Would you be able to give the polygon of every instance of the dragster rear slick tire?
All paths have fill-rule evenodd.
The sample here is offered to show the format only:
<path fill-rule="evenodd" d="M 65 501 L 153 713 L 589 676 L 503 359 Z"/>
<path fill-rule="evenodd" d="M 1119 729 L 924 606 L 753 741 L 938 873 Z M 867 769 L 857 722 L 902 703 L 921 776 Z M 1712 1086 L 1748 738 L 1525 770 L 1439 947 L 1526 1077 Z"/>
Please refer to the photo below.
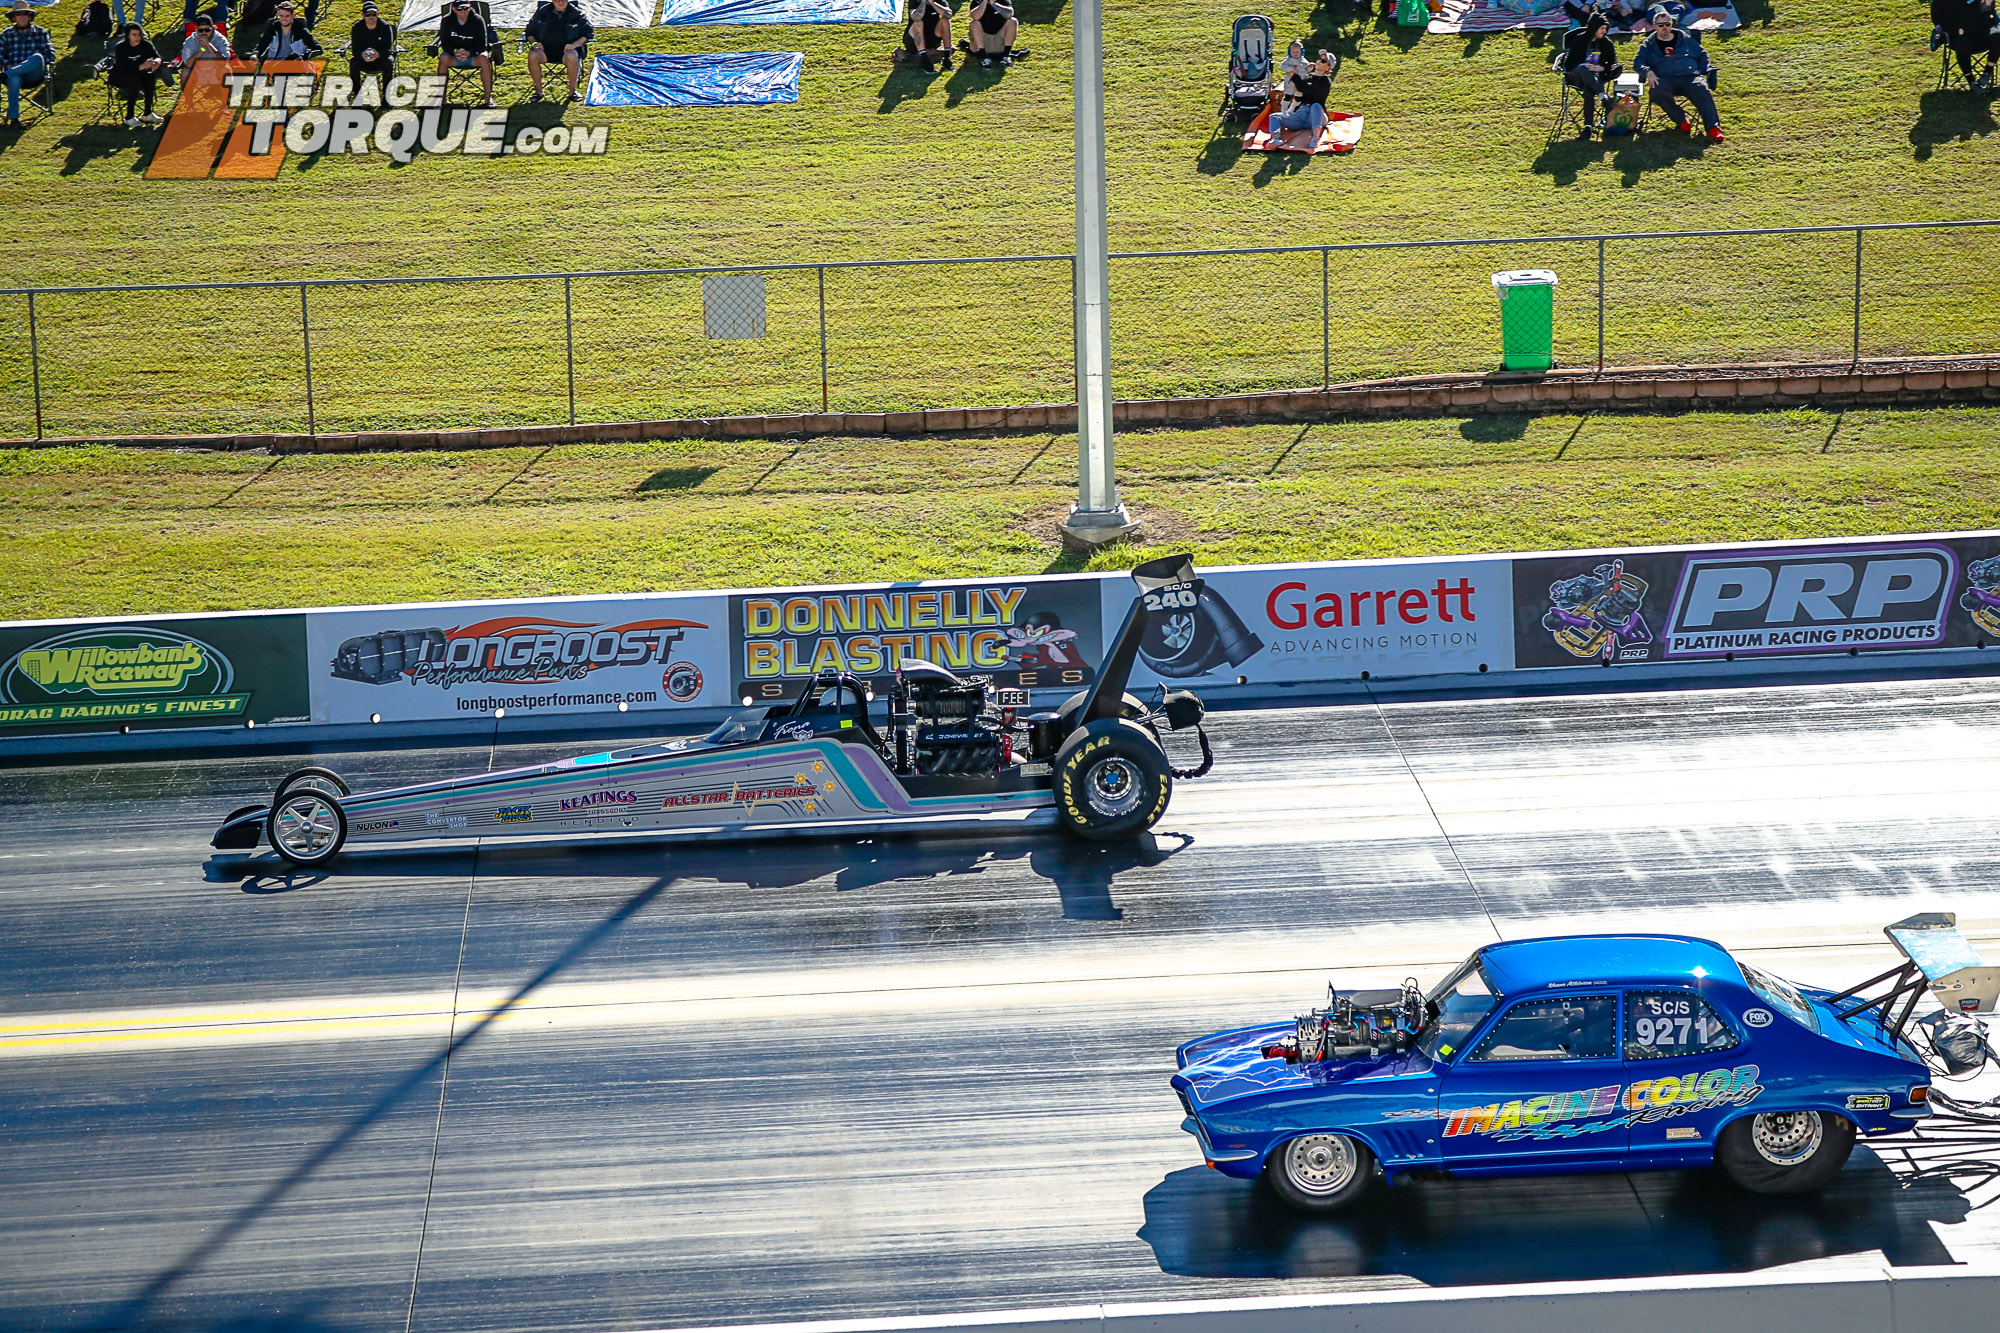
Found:
<path fill-rule="evenodd" d="M 1171 796 L 1173 782 L 1170 764 L 1154 737 L 1142 727 L 1128 720 L 1101 718 L 1085 724 L 1066 739 L 1054 758 L 1054 792 L 1059 818 L 1066 831 L 1088 840 L 1107 840 L 1135 836 L 1151 828 L 1164 813 Z"/>
<path fill-rule="evenodd" d="M 1762 1194 L 1797 1194 L 1819 1190 L 1832 1182 L 1847 1161 L 1857 1137 L 1854 1123 L 1831 1112 L 1802 1111 L 1798 1112 L 1769 1112 L 1744 1116 L 1726 1125 L 1716 1139 L 1715 1162 L 1730 1179 L 1746 1190 Z"/>
<path fill-rule="evenodd" d="M 281 781 L 273 796 L 273 807 L 284 797 L 287 791 L 296 784 L 309 782 L 329 787 L 342 796 L 351 795 L 351 790 L 346 782 L 333 770 L 317 766 L 309 766 L 292 771 Z"/>

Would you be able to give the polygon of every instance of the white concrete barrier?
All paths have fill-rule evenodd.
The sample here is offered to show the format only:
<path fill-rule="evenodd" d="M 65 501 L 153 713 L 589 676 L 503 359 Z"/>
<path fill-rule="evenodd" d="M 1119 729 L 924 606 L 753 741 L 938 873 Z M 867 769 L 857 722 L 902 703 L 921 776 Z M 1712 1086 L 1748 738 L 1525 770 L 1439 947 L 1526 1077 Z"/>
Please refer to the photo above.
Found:
<path fill-rule="evenodd" d="M 1877 1264 L 1746 1274 L 1722 1274 L 1448 1289 L 1425 1288 L 1211 1301 L 1107 1304 L 996 1312 L 681 1329 L 674 1333 L 910 1333 L 920 1329 L 952 1333 L 1472 1333 L 1595 1333 L 1599 1330 L 1695 1330 L 1699 1333 L 1958 1333 L 2000 1329 L 2000 1264 L 1899 1268 Z"/>

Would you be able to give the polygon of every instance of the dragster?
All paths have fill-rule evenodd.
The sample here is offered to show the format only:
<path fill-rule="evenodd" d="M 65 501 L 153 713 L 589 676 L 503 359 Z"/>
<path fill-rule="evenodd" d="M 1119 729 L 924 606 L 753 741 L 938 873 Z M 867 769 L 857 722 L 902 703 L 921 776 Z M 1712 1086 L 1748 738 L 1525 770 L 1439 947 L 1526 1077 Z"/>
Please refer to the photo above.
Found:
<path fill-rule="evenodd" d="M 211 842 L 216 849 L 248 852 L 264 842 L 295 866 L 319 866 L 347 852 L 426 846 L 675 837 L 949 830 L 1005 824 L 1061 828 L 1082 838 L 1103 840 L 1141 835 L 1165 814 L 1175 780 L 1203 776 L 1213 764 L 1201 699 L 1160 685 L 1149 703 L 1126 692 L 1133 660 L 1153 619 L 1198 613 L 1202 585 L 1187 555 L 1144 562 L 1131 572 L 1138 590 L 1089 687 L 1052 711 L 1029 711 L 1029 693 L 913 658 L 898 664 L 883 712 L 876 712 L 870 686 L 850 673 L 822 671 L 791 702 L 737 711 L 703 737 L 663 741 L 527 767 L 359 793 L 328 768 L 304 767 L 283 778 L 268 805 L 247 806 L 229 813 Z M 1161 728 L 1195 733 L 1201 761 L 1190 769 L 1172 767 Z"/>

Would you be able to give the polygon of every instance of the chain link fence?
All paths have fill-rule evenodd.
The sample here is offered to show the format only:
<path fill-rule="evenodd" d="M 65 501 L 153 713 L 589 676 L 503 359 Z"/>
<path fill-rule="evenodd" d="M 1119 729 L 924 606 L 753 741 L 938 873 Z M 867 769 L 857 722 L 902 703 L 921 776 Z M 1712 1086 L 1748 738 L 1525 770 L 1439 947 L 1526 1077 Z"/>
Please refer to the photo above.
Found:
<path fill-rule="evenodd" d="M 1073 400 L 1071 257 L 1032 255 L 536 275 L 0 290 L 0 438 L 378 431 L 1021 404 Z M 2000 346 L 2000 268 L 1991 258 L 1999 221 L 1287 247 L 1113 255 L 1114 390 L 1124 399 L 1265 391 L 1402 375 L 1493 370 L 1499 359 L 1498 313 L 1489 273 L 1537 267 L 1557 272 L 1555 354 L 1565 366 L 1868 360 L 1989 353 Z"/>

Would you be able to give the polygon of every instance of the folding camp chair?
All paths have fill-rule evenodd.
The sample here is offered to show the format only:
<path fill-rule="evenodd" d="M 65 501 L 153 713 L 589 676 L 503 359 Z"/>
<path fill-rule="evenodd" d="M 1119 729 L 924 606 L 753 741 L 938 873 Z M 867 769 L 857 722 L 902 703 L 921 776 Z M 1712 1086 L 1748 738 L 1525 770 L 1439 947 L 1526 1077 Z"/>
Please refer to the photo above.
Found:
<path fill-rule="evenodd" d="M 485 22 L 489 38 L 486 53 L 494 69 L 496 84 L 500 67 L 505 60 L 505 46 L 492 20 L 489 0 L 472 0 L 472 7 Z M 466 82 L 478 84 L 479 74 L 476 66 L 451 66 L 446 69 L 447 80 L 445 100 L 449 104 Z M 423 49 L 434 60 L 441 52 L 441 40 L 434 40 Z M 440 30 L 452 7 L 450 0 L 439 4 L 439 20 Z"/>
<path fill-rule="evenodd" d="M 1937 86 L 1937 91 L 1993 92 L 1996 80 L 2000 80 L 2000 69 L 1996 69 L 1997 59 L 1990 51 L 1986 56 L 1985 67 L 1980 78 L 1981 87 L 1968 79 L 1959 65 L 1944 28 L 1934 26 L 1931 38 L 1932 49 L 1940 52 L 1941 60 Z"/>
<path fill-rule="evenodd" d="M 400 34 L 397 26 L 385 24 L 389 31 L 390 53 L 390 66 L 388 70 L 377 72 L 380 80 L 379 94 L 386 104 L 386 91 L 389 78 L 393 76 L 393 71 L 401 66 L 401 57 L 405 49 L 398 39 Z M 329 73 L 336 57 L 346 63 L 351 63 L 353 44 L 351 40 L 328 52 Z M 357 79 L 357 91 L 360 84 Z"/>
<path fill-rule="evenodd" d="M 1554 142 L 1568 130 L 1582 131 L 1587 125 L 1583 115 L 1588 95 L 1567 82 L 1562 64 L 1563 54 L 1558 50 L 1549 68 L 1559 84 L 1560 98 L 1557 114 L 1548 135 L 1548 142 Z M 1601 123 L 1611 100 L 1611 89 L 1607 81 L 1598 98 L 1600 114 L 1597 119 Z"/>

